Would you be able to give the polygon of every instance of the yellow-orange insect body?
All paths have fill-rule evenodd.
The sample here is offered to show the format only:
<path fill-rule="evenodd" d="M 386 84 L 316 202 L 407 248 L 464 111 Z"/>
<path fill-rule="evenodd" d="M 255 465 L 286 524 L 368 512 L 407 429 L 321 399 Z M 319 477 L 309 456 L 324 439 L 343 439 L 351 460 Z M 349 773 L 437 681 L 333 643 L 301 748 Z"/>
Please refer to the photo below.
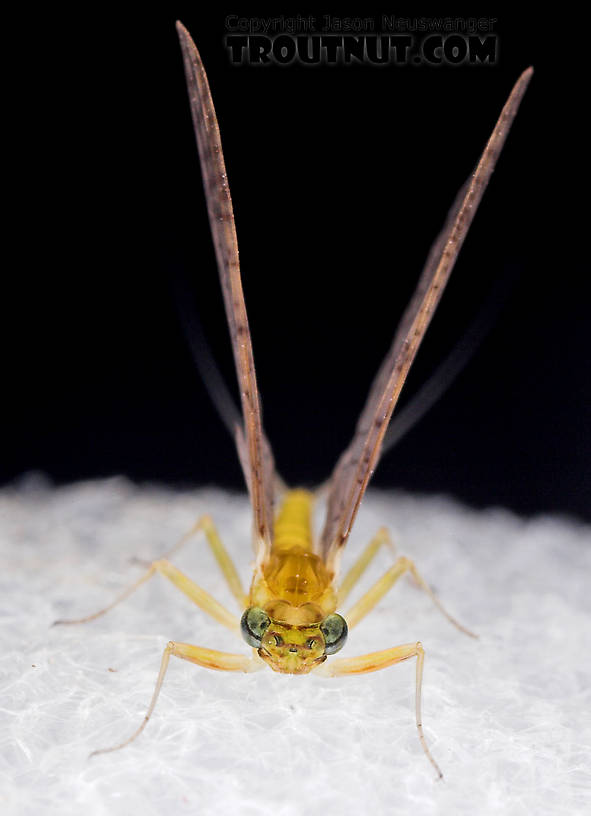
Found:
<path fill-rule="evenodd" d="M 322 622 L 336 610 L 337 598 L 332 579 L 323 561 L 313 550 L 311 515 L 314 498 L 313 494 L 304 490 L 294 490 L 287 493 L 275 521 L 273 542 L 270 554 L 260 570 L 254 576 L 250 593 L 250 605 L 261 609 L 269 616 L 270 624 L 262 639 L 258 654 L 273 670 L 284 673 L 305 674 L 326 660 L 324 635 L 321 629 Z"/>
<path fill-rule="evenodd" d="M 205 71 L 195 44 L 182 24 L 177 22 L 210 222 L 234 356 L 242 409 L 232 428 L 252 504 L 255 568 L 249 596 L 209 516 L 202 517 L 189 532 L 166 556 L 153 562 L 143 576 L 104 609 L 88 617 L 58 623 L 77 623 L 94 619 L 123 600 L 158 572 L 216 621 L 241 635 L 252 648 L 250 654 L 226 652 L 171 640 L 164 651 L 154 693 L 144 721 L 129 739 L 98 754 L 125 747 L 142 732 L 154 709 L 172 655 L 212 670 L 253 672 L 267 665 L 277 672 L 301 675 L 312 672 L 333 677 L 376 671 L 408 659 L 416 659 L 416 724 L 422 748 L 440 777 L 442 773 L 427 747 L 422 727 L 421 697 L 424 651 L 419 641 L 352 658 L 333 658 L 345 642 L 349 630 L 368 614 L 406 572 L 459 630 L 471 634 L 446 612 L 410 559 L 399 556 L 382 577 L 342 616 L 337 612 L 380 548 L 389 541 L 387 531 L 379 530 L 343 578 L 337 577 L 340 558 L 373 471 L 378 463 L 386 430 L 406 377 L 441 296 L 500 153 L 533 71 L 529 68 L 521 75 L 511 92 L 476 167 L 460 191 L 443 228 L 432 247 L 415 292 L 374 381 L 352 439 L 338 461 L 326 489 L 326 521 L 318 539 L 313 535 L 311 522 L 314 494 L 304 490 L 286 490 L 276 475 L 271 450 L 263 429 L 250 333 L 241 281 L 235 224 L 219 129 Z M 241 619 L 231 612 L 172 564 L 170 558 L 193 533 L 203 532 L 241 610 Z"/>

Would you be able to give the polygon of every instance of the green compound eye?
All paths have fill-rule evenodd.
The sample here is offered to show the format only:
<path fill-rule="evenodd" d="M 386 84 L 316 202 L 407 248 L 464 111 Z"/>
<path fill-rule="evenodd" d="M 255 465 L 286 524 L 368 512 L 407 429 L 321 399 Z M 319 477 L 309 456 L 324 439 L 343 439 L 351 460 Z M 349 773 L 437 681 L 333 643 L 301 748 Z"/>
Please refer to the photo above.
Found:
<path fill-rule="evenodd" d="M 340 615 L 335 613 L 326 617 L 320 626 L 320 630 L 325 638 L 325 654 L 329 655 L 338 652 L 344 645 L 347 639 L 348 629 L 345 619 Z"/>
<path fill-rule="evenodd" d="M 261 641 L 264 634 L 270 623 L 270 619 L 263 609 L 256 607 L 251 607 L 246 609 L 242 616 L 240 625 L 243 638 L 251 647 L 258 648 L 261 646 Z"/>

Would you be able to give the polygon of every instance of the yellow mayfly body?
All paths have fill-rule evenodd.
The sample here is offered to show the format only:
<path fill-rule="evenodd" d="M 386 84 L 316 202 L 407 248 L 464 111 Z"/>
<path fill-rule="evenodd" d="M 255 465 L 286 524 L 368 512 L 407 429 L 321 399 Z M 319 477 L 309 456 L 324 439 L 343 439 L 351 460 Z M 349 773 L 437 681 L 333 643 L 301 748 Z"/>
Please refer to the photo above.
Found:
<path fill-rule="evenodd" d="M 422 748 L 440 778 L 441 772 L 426 743 L 421 722 L 421 691 L 424 651 L 419 641 L 352 658 L 331 658 L 344 644 L 349 630 L 367 615 L 403 574 L 409 573 L 454 626 L 472 635 L 444 610 L 410 559 L 400 556 L 381 578 L 342 616 L 338 611 L 378 550 L 389 541 L 387 530 L 380 530 L 341 581 L 338 564 L 372 473 L 377 465 L 388 425 L 406 377 L 447 282 L 533 72 L 530 67 L 517 79 L 476 167 L 460 191 L 443 228 L 433 246 L 415 292 L 374 381 L 351 442 L 338 461 L 327 487 L 327 512 L 323 531 L 315 538 L 312 528 L 313 493 L 303 489 L 287 490 L 275 473 L 272 454 L 263 429 L 250 334 L 241 281 L 233 210 L 216 115 L 201 58 L 186 28 L 178 21 L 177 28 L 181 46 L 211 228 L 234 355 L 242 410 L 233 430 L 253 509 L 254 573 L 249 593 L 244 593 L 240 577 L 209 516 L 203 517 L 165 557 L 151 563 L 144 575 L 103 610 L 87 617 L 57 623 L 78 623 L 92 620 L 111 609 L 157 572 L 166 577 L 206 613 L 241 636 L 252 649 L 249 654 L 233 654 L 171 640 L 165 648 L 154 693 L 142 724 L 126 741 L 94 754 L 117 750 L 131 743 L 143 730 L 153 712 L 172 655 L 213 670 L 251 672 L 268 665 L 277 672 L 301 675 L 312 672 L 333 677 L 376 671 L 411 658 L 416 658 L 416 724 Z M 236 616 L 176 568 L 169 559 L 190 536 L 199 531 L 203 532 L 240 608 L 242 617 Z"/>

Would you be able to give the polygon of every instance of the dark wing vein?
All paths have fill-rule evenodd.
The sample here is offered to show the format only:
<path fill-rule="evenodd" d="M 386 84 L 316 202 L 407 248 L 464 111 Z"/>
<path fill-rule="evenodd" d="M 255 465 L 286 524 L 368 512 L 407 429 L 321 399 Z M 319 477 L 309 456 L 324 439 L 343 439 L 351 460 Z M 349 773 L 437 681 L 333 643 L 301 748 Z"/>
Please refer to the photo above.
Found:
<path fill-rule="evenodd" d="M 244 427 L 236 426 L 235 436 L 241 462 L 249 489 L 254 515 L 256 552 L 260 555 L 269 549 L 272 535 L 273 513 L 273 486 L 274 482 L 272 453 L 263 431 L 259 396 L 257 387 L 250 334 L 240 275 L 238 248 L 232 204 L 223 155 L 218 124 L 204 67 L 194 42 L 183 25 L 177 21 L 177 30 L 181 45 L 193 121 L 197 141 L 208 212 L 230 332 L 240 392 Z"/>
<path fill-rule="evenodd" d="M 353 439 L 341 456 L 333 472 L 329 486 L 326 523 L 320 540 L 321 553 L 330 569 L 336 570 L 338 556 L 350 533 L 357 511 L 380 455 L 383 438 L 406 377 L 441 296 L 494 168 L 533 71 L 530 67 L 521 75 L 508 98 L 475 170 L 458 194 L 442 230 L 432 247 L 415 292 L 404 314 L 389 352 L 384 360 L 372 385 L 366 404 L 358 421 Z"/>

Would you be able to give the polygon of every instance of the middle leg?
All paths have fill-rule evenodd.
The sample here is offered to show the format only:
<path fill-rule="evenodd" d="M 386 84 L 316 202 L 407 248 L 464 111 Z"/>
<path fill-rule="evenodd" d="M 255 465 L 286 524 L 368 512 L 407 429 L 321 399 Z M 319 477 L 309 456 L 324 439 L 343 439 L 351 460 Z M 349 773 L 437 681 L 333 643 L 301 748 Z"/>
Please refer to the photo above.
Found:
<path fill-rule="evenodd" d="M 200 608 L 221 624 L 234 631 L 239 631 L 239 619 L 214 598 L 185 575 L 166 559 L 161 559 L 153 562 L 145 573 L 136 582 L 121 593 L 111 604 L 95 613 L 79 619 L 64 619 L 55 621 L 53 625 L 64 624 L 76 624 L 89 622 L 103 615 L 127 598 L 144 583 L 152 577 L 157 571 L 169 580 Z"/>
<path fill-rule="evenodd" d="M 389 546 L 393 553 L 395 549 L 387 529 L 382 526 L 371 540 L 359 557 L 354 563 L 340 583 L 338 589 L 338 606 L 341 606 L 361 577 L 369 565 L 377 555 L 382 546 Z"/>
<path fill-rule="evenodd" d="M 471 637 L 476 638 L 477 636 L 457 621 L 443 606 L 435 594 L 417 570 L 414 562 L 404 556 L 399 558 L 389 569 L 351 608 L 345 616 L 349 628 L 353 627 L 368 614 L 391 588 L 401 576 L 407 572 L 411 574 L 418 585 L 431 599 L 435 605 L 449 621 L 461 631 Z"/>

